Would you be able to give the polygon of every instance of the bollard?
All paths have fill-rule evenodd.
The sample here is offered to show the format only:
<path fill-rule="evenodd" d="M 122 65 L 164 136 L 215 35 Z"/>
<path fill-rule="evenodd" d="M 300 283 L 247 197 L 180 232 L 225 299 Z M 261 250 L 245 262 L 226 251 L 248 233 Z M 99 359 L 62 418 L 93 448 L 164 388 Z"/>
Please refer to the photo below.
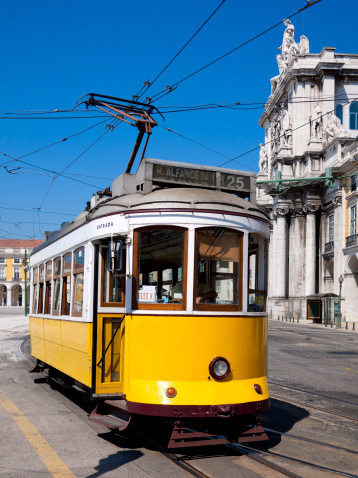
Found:
<path fill-rule="evenodd" d="M 284 320 L 284 316 L 282 314 L 281 319 L 282 322 Z"/>
<path fill-rule="evenodd" d="M 326 328 L 328 324 L 326 320 L 325 322 L 325 326 Z"/>
<path fill-rule="evenodd" d="M 297 318 L 297 323 L 299 323 L 299 318 Z"/>
<path fill-rule="evenodd" d="M 347 331 L 348 329 L 348 322 L 346 322 L 346 327 L 345 327 Z"/>
<path fill-rule="evenodd" d="M 278 320 L 280 320 L 280 316 L 278 314 Z"/>
<path fill-rule="evenodd" d="M 286 323 L 287 321 L 287 316 L 285 317 L 286 319 Z"/>
<path fill-rule="evenodd" d="M 295 320 L 293 316 L 293 324 Z"/>
<path fill-rule="evenodd" d="M 333 323 L 331 321 L 331 328 L 333 328 Z"/>
<path fill-rule="evenodd" d="M 353 322 L 352 329 L 354 332 L 355 330 L 355 322 Z"/>
<path fill-rule="evenodd" d="M 289 321 L 291 324 L 291 318 L 290 316 Z"/>

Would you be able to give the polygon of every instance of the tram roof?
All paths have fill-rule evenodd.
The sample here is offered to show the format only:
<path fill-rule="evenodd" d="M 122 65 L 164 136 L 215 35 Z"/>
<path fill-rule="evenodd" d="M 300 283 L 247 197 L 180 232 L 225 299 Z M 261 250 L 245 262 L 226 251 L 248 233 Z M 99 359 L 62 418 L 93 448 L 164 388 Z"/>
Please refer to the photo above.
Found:
<path fill-rule="evenodd" d="M 230 212 L 245 216 L 249 216 L 261 220 L 268 220 L 268 216 L 254 204 L 237 196 L 225 192 L 196 188 L 167 188 L 163 189 L 158 189 L 147 194 L 136 193 L 124 195 L 116 197 L 105 197 L 98 199 L 94 207 L 89 210 L 84 211 L 72 222 L 63 223 L 60 230 L 50 233 L 46 241 L 34 250 L 33 254 L 37 252 L 79 227 L 95 219 L 118 213 L 151 212 L 158 212 L 164 210 L 167 212 L 180 210 L 182 212 L 188 211 L 195 212 L 194 211 L 220 214 Z"/>

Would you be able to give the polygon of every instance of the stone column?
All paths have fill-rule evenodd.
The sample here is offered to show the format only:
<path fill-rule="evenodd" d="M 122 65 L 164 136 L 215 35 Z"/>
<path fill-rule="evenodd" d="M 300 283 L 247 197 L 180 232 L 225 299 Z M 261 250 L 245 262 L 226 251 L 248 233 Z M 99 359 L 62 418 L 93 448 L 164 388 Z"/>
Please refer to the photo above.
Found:
<path fill-rule="evenodd" d="M 304 294 L 303 285 L 305 274 L 305 219 L 302 207 L 296 207 L 293 211 L 291 222 L 291 228 L 292 232 L 291 234 L 294 238 L 292 241 L 292 246 L 290 243 L 290 284 L 289 295 L 298 297 Z M 291 256 L 293 256 L 293 264 L 291 264 Z"/>
<path fill-rule="evenodd" d="M 315 207 L 308 206 L 306 209 L 306 246 L 305 263 L 306 261 L 305 287 L 306 295 L 310 295 L 315 293 L 316 273 L 316 224 Z"/>
<path fill-rule="evenodd" d="M 287 250 L 287 220 L 286 215 L 288 210 L 284 208 L 279 208 L 275 210 L 276 215 L 274 231 L 275 243 L 275 270 L 273 271 L 274 289 L 274 296 L 279 297 L 286 297 L 286 292 Z"/>

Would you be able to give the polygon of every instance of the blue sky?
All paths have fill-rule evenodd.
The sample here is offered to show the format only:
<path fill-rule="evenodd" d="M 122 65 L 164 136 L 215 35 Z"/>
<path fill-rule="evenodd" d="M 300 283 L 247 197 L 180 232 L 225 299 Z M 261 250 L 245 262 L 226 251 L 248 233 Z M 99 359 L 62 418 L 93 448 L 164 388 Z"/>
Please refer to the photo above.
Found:
<path fill-rule="evenodd" d="M 1 3 L 1 49 L 0 164 L 19 174 L 10 174 L 1 166 L 0 238 L 43 238 L 43 232 L 58 229 L 62 222 L 74 219 L 95 192 L 106 187 L 125 170 L 137 133 L 136 129 L 123 124 L 104 136 L 66 171 L 75 181 L 59 176 L 53 182 L 53 176 L 38 168 L 60 172 L 90 146 L 104 131 L 104 123 L 68 140 L 21 159 L 29 164 L 11 160 L 48 146 L 100 122 L 97 111 L 60 114 L 27 114 L 34 111 L 38 112 L 71 109 L 82 95 L 91 92 L 131 99 L 141 88 L 145 80 L 153 80 L 216 8 L 221 4 L 221 0 L 172 2 L 167 0 L 125 2 L 121 0 L 19 1 Z M 180 84 L 174 92 L 154 103 L 158 107 L 209 104 L 242 104 L 242 109 L 219 109 L 165 114 L 165 123 L 160 119 L 160 124 L 231 158 L 257 147 L 264 138 L 264 132 L 257 123 L 270 92 L 270 78 L 278 74 L 276 58 L 285 28 L 282 24 L 218 62 Z M 145 96 L 154 95 L 289 16 L 307 4 L 305 0 L 251 1 L 226 0 L 211 19 L 151 88 Z M 357 23 L 358 3 L 354 0 L 324 0 L 292 18 L 297 42 L 303 33 L 309 38 L 311 53 L 318 53 L 326 46 L 336 47 L 336 51 L 342 53 L 357 53 Z M 157 126 L 149 142 L 147 156 L 161 159 L 219 166 L 228 159 Z M 258 150 L 230 163 L 226 167 L 258 171 Z M 17 119 L 21 114 L 25 117 L 38 119 Z"/>

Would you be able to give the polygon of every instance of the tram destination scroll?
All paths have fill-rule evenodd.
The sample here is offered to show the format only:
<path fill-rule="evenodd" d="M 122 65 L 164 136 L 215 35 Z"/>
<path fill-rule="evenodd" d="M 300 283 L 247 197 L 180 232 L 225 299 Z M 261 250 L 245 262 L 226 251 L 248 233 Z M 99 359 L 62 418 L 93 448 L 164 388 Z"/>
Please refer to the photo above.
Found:
<path fill-rule="evenodd" d="M 215 171 L 211 171 L 200 169 L 196 169 L 184 167 L 174 166 L 170 166 L 154 164 L 153 167 L 153 180 L 157 181 L 173 183 L 192 184 L 203 186 L 216 187 L 216 175 Z"/>
<path fill-rule="evenodd" d="M 156 183 L 176 184 L 189 185 L 193 185 L 215 189 L 235 191 L 250 191 L 250 175 L 219 172 L 214 170 L 189 168 L 184 166 L 153 164 L 152 180 Z"/>

